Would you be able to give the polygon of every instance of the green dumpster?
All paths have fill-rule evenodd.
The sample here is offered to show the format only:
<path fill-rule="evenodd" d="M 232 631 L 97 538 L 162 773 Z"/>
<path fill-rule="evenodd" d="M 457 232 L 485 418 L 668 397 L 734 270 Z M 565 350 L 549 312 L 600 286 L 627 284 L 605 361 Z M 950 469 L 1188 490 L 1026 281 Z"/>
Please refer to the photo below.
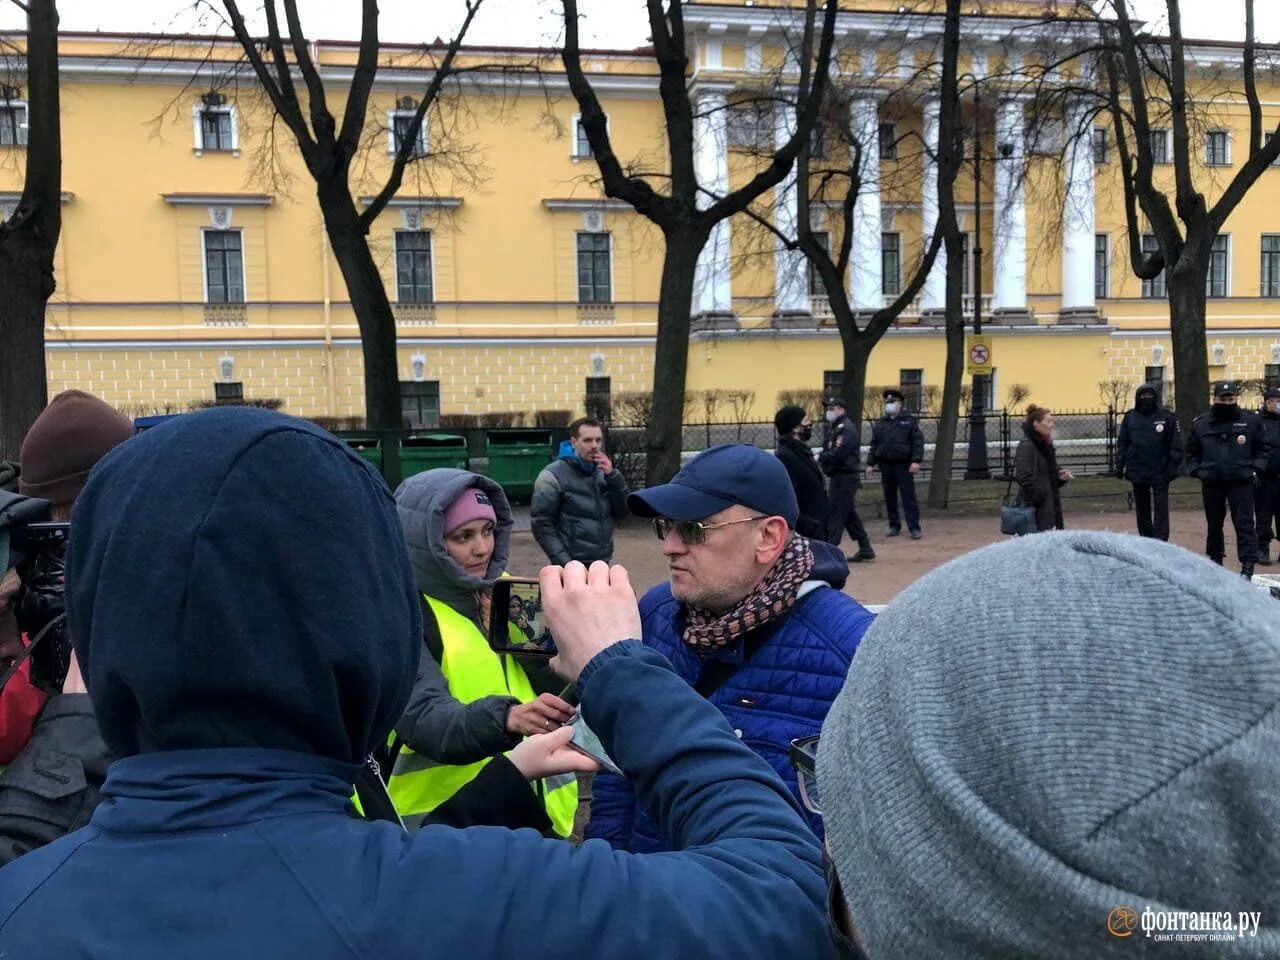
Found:
<path fill-rule="evenodd" d="M 401 442 L 400 455 L 402 479 L 436 468 L 468 469 L 468 453 L 465 436 L 449 434 L 411 435 Z"/>
<path fill-rule="evenodd" d="M 382 469 L 382 454 L 378 440 L 373 437 L 360 437 L 356 438 L 349 438 L 345 441 L 360 457 L 373 465 L 380 473 Z"/>
<path fill-rule="evenodd" d="M 526 501 L 531 499 L 535 481 L 539 473 L 552 459 L 552 436 L 550 430 L 506 429 L 492 429 L 486 433 L 486 444 L 489 463 L 488 475 L 502 485 L 510 499 Z"/>

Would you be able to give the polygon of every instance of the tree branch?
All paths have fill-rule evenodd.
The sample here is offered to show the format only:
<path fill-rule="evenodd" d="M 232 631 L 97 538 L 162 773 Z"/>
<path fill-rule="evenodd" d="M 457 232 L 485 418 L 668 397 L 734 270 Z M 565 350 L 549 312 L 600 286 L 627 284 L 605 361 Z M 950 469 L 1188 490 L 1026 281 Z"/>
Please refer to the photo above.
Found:
<path fill-rule="evenodd" d="M 355 156 L 364 126 L 370 95 L 377 75 L 379 45 L 378 12 L 376 0 L 362 0 L 362 30 L 357 62 L 353 75 L 338 141 L 341 149 L 349 156 Z M 417 142 L 416 130 L 411 142 Z"/>
<path fill-rule="evenodd" d="M 1130 261 L 1135 274 L 1142 280 L 1153 280 L 1159 276 L 1165 265 L 1164 258 L 1159 249 L 1149 257 L 1142 251 L 1140 226 L 1137 209 L 1135 160 L 1129 150 L 1129 143 L 1125 127 L 1125 116 L 1121 108 L 1120 87 L 1114 56 L 1108 56 L 1104 60 L 1108 80 L 1109 96 L 1109 107 L 1116 136 L 1116 146 L 1123 188 Z"/>
<path fill-rule="evenodd" d="M 312 128 L 318 142 L 331 143 L 334 137 L 335 122 L 327 107 L 325 90 L 316 66 L 312 61 L 298 13 L 297 0 L 284 0 L 287 27 L 295 59 L 307 88 Z M 371 5 L 376 9 L 375 0 L 366 0 L 366 8 Z M 267 7 L 274 8 L 274 0 L 268 0 Z"/>
<path fill-rule="evenodd" d="M 838 4 L 836 0 L 826 0 L 824 17 L 816 65 L 812 63 L 814 21 L 816 17 L 815 0 L 808 0 L 800 64 L 801 72 L 798 90 L 799 101 L 803 106 L 797 118 L 796 129 L 786 144 L 775 152 L 768 166 L 740 188 L 731 192 L 700 215 L 704 223 L 711 225 L 740 211 L 766 191 L 780 183 L 793 165 L 803 142 L 807 141 L 820 112 L 828 83 Z"/>
<path fill-rule="evenodd" d="M 561 55 L 570 88 L 579 106 L 580 118 L 601 175 L 606 196 L 622 200 L 661 227 L 668 225 L 672 220 L 669 202 L 643 180 L 627 176 L 613 149 L 607 128 L 607 119 L 593 88 L 583 72 L 579 44 L 579 14 L 576 0 L 563 0 L 565 23 L 565 42 Z M 683 68 L 680 69 L 680 84 L 683 93 Z M 650 0 L 650 13 L 652 17 L 653 6 L 659 0 Z M 688 136 L 691 143 L 692 133 L 690 122 Z M 673 163 L 673 183 L 677 174 Z"/>
<path fill-rule="evenodd" d="M 480 7 L 483 0 L 467 0 L 467 15 L 459 30 L 450 43 L 442 61 L 434 73 L 397 148 L 391 171 L 387 181 L 360 217 L 362 223 L 366 229 L 372 224 L 401 186 L 406 165 L 416 154 L 419 137 L 427 110 L 438 99 L 442 85 L 451 72 L 452 63 Z M 373 51 L 376 66 L 377 45 L 375 28 Z M 364 0 L 375 8 L 374 17 L 376 21 L 376 0 Z M 343 126 L 344 134 L 351 117 L 349 112 Z M 364 59 L 363 39 L 360 59 Z M 368 83 L 372 86 L 372 73 Z"/>
<path fill-rule="evenodd" d="M 223 0 L 234 34 L 244 50 L 257 77 L 276 111 L 293 133 L 306 159 L 313 154 L 315 144 L 303 118 L 286 63 L 278 75 L 279 80 L 273 76 L 258 50 L 256 41 L 249 33 L 244 19 L 235 0 Z"/>

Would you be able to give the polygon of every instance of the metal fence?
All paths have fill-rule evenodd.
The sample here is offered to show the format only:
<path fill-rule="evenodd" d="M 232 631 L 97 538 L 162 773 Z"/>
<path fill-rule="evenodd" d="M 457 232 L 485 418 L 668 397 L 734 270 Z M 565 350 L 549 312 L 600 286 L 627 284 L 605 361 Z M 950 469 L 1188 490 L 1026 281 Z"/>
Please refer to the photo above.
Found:
<path fill-rule="evenodd" d="M 1114 473 L 1116 458 L 1116 440 L 1121 414 L 1114 408 L 1095 411 L 1054 411 L 1056 452 L 1059 465 L 1070 469 L 1078 476 Z M 776 430 L 771 422 L 685 424 L 682 448 L 687 457 L 713 446 L 726 443 L 746 443 L 770 450 L 776 446 Z M 993 477 L 1006 477 L 1011 473 L 1017 445 L 1023 437 L 1023 417 L 1005 410 L 986 415 L 985 426 L 989 466 Z M 641 428 L 614 427 L 609 430 L 608 442 L 614 459 L 633 488 L 643 485 L 646 431 Z M 921 473 L 923 479 L 931 475 L 934 451 L 941 417 L 917 417 L 925 442 L 925 459 Z M 961 417 L 951 471 L 953 478 L 962 478 L 966 472 L 969 442 L 969 419 Z M 874 421 L 863 421 L 861 432 L 863 456 L 870 441 Z M 823 443 L 827 424 L 815 424 L 812 442 L 816 448 Z"/>

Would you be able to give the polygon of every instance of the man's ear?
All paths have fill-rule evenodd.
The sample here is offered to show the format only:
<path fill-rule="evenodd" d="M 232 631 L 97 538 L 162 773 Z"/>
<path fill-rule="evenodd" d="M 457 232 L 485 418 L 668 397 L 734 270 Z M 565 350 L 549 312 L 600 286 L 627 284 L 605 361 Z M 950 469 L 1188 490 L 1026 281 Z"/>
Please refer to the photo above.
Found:
<path fill-rule="evenodd" d="M 772 516 L 758 524 L 757 558 L 760 563 L 771 566 L 781 555 L 790 539 L 791 531 L 785 519 L 779 516 Z"/>

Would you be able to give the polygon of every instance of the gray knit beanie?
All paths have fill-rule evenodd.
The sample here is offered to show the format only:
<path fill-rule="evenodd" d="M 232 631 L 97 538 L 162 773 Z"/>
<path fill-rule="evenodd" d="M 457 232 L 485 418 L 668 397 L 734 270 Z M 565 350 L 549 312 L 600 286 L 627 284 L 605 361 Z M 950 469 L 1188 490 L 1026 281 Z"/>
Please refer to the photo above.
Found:
<path fill-rule="evenodd" d="M 1165 543 L 1114 534 L 1071 532 L 1021 538 L 977 551 L 943 566 L 902 593 L 877 619 L 863 641 L 822 731 L 818 770 L 827 840 L 855 931 L 870 960 L 1280 957 L 1280 601 L 1203 559 Z M 1255 934 L 1224 929 L 1224 914 L 1235 928 L 1242 912 L 1261 913 Z"/>

